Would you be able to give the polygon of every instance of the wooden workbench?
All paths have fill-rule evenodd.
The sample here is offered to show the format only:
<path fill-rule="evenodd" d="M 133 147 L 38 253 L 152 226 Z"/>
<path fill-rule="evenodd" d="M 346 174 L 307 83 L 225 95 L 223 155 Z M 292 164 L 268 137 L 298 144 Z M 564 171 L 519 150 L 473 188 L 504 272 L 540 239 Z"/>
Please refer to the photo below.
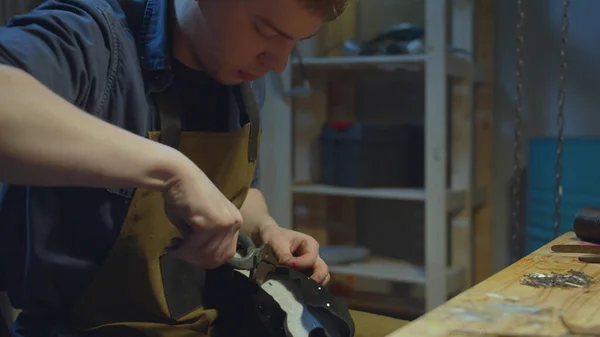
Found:
<path fill-rule="evenodd" d="M 587 264 L 578 261 L 576 257 L 582 254 L 568 254 L 551 252 L 550 247 L 555 244 L 586 244 L 579 241 L 573 233 L 567 233 L 487 279 L 416 320 L 387 336 L 394 337 L 489 336 L 505 334 L 510 336 L 522 334 L 534 336 L 559 336 L 568 332 L 563 319 L 570 325 L 600 326 L 600 282 L 592 285 L 588 288 L 571 288 L 567 289 L 553 288 L 534 288 L 520 283 L 524 274 L 537 272 L 547 274 L 552 272 L 565 273 L 572 269 L 584 272 L 600 281 L 600 264 Z M 452 333 L 460 330 L 473 333 Z"/>

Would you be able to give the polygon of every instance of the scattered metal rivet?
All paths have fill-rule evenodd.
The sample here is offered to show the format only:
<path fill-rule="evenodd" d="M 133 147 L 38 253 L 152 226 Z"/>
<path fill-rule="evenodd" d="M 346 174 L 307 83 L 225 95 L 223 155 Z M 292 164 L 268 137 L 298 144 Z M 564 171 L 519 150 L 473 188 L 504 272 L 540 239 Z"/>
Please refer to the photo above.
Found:
<path fill-rule="evenodd" d="M 533 273 L 525 274 L 521 280 L 521 284 L 536 287 L 546 287 L 569 288 L 588 288 L 591 284 L 599 282 L 596 279 L 582 272 L 573 270 L 569 270 L 567 274 L 563 274 L 552 272 L 551 274 Z"/>

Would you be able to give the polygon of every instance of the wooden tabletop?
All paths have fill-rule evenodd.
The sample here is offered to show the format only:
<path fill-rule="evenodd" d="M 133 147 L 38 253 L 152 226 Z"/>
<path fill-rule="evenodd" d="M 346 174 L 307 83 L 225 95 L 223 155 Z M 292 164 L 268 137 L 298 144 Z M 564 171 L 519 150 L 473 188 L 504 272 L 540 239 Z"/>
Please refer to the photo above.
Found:
<path fill-rule="evenodd" d="M 425 315 L 387 336 L 391 337 L 494 336 L 562 336 L 574 328 L 597 331 L 595 334 L 600 335 L 600 323 L 600 264 L 589 264 L 580 262 L 577 258 L 580 254 L 551 252 L 550 246 L 557 244 L 588 244 L 579 241 L 573 233 L 567 233 L 477 285 L 457 296 Z M 537 288 L 521 284 L 521 280 L 526 273 L 568 273 L 570 270 L 580 271 L 599 280 L 588 288 Z M 471 333 L 459 332 L 457 331 L 470 331 Z"/>

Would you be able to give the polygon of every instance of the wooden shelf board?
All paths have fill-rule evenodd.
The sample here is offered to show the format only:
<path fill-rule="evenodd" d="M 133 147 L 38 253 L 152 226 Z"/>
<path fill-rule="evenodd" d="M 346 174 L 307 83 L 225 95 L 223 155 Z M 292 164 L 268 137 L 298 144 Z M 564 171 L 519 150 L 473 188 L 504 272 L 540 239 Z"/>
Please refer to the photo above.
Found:
<path fill-rule="evenodd" d="M 308 184 L 304 185 L 294 185 L 294 193 L 314 194 L 338 196 L 347 196 L 369 198 L 394 199 L 399 200 L 425 200 L 425 190 L 421 188 L 360 188 L 342 187 L 317 184 Z"/>
<path fill-rule="evenodd" d="M 398 66 L 413 64 L 424 64 L 426 55 L 420 54 L 415 55 L 388 55 L 366 56 L 348 56 L 326 57 L 311 57 L 302 59 L 302 64 L 306 67 L 362 67 L 360 66 L 375 67 Z M 294 61 L 294 65 L 298 65 L 299 61 Z"/>
<path fill-rule="evenodd" d="M 426 190 L 423 188 L 360 188 L 342 187 L 318 184 L 298 184 L 293 187 L 294 193 L 310 194 L 334 196 L 341 196 L 367 198 L 388 199 L 410 201 L 426 201 Z M 447 207 L 449 212 L 460 210 L 464 206 L 466 197 L 465 191 L 454 191 L 450 190 L 447 196 Z M 486 188 L 476 188 L 474 192 L 474 205 L 482 204 L 485 200 L 486 196 Z"/>
<path fill-rule="evenodd" d="M 422 70 L 426 64 L 427 54 L 415 54 L 413 55 L 386 55 L 364 56 L 348 56 L 326 57 L 311 57 L 302 59 L 302 64 L 305 68 L 358 69 L 378 69 L 384 71 L 394 71 L 399 69 L 416 70 Z M 447 57 L 447 74 L 456 77 L 465 77 L 470 64 L 469 60 L 462 56 L 450 54 Z M 484 82 L 483 71 L 475 70 L 475 82 Z M 296 59 L 292 65 L 297 66 L 301 63 Z"/>

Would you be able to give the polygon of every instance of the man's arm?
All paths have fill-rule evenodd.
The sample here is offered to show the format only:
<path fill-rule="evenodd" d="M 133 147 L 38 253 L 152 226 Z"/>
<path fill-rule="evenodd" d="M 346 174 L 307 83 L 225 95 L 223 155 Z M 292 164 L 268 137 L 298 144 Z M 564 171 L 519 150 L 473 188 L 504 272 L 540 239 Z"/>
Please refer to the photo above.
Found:
<path fill-rule="evenodd" d="M 0 181 L 15 184 L 49 186 L 130 187 L 143 187 L 153 189 L 162 189 L 178 168 L 186 159 L 180 153 L 160 144 L 143 138 L 109 124 L 89 114 L 85 113 L 53 93 L 32 77 L 20 70 L 0 65 L 0 139 Z"/>
<path fill-rule="evenodd" d="M 278 226 L 273 218 L 269 214 L 268 208 L 262 192 L 256 188 L 250 188 L 247 197 L 240 210 L 243 220 L 241 231 L 251 236 L 256 244 L 261 244 L 260 232 L 266 227 L 271 226 Z"/>
<path fill-rule="evenodd" d="M 141 187 L 160 189 L 179 166 L 189 164 L 180 153 L 109 124 L 77 108 L 73 103 L 83 106 L 95 106 L 93 100 L 101 98 L 108 85 L 112 62 L 118 62 L 114 48 L 115 41 L 104 15 L 89 2 L 59 1 L 48 1 L 38 9 L 29 14 L 15 18 L 10 24 L 0 29 L 0 77 L 0 166 L 0 181 L 13 184 L 106 187 Z"/>

